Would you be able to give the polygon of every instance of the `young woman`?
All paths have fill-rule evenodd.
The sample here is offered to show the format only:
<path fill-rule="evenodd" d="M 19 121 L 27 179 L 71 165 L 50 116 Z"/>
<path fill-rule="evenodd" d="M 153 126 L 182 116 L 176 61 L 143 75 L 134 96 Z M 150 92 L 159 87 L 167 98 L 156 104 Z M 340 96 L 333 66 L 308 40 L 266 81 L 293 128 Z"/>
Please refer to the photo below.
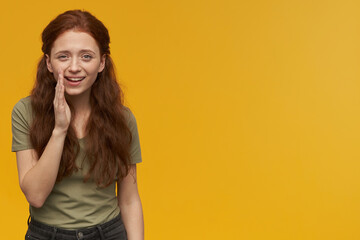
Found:
<path fill-rule="evenodd" d="M 89 239 L 115 240 L 128 239 L 132 240 L 144 238 L 144 232 L 142 206 L 137 189 L 136 164 L 142 161 L 136 121 L 131 111 L 122 104 L 122 92 L 116 80 L 113 64 L 110 56 L 108 31 L 102 22 L 86 11 L 76 10 L 62 13 L 47 25 L 42 34 L 43 55 L 38 65 L 36 82 L 30 96 L 22 99 L 15 105 L 12 114 L 12 122 L 13 138 L 12 151 L 16 152 L 20 187 L 30 205 L 30 220 L 26 239 Z M 117 196 L 115 190 L 117 182 Z"/>

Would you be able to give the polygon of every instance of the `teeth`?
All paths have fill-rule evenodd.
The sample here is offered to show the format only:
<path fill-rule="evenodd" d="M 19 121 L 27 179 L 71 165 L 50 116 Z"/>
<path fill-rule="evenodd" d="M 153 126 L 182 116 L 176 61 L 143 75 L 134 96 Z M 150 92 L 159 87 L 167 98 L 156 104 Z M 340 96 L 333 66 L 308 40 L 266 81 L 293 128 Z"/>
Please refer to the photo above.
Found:
<path fill-rule="evenodd" d="M 73 81 L 79 81 L 83 79 L 85 77 L 75 78 L 71 78 L 67 77 L 68 80 Z"/>

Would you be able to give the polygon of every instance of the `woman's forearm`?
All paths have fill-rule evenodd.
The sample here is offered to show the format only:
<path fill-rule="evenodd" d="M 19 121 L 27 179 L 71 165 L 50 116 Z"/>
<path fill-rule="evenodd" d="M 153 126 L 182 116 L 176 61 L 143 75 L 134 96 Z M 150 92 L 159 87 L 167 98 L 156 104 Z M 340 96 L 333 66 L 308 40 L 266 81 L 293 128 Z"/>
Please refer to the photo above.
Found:
<path fill-rule="evenodd" d="M 125 226 L 127 233 L 128 240 L 143 240 L 144 238 L 144 224 L 142 206 L 140 198 L 136 201 L 134 201 L 128 204 L 121 205 L 119 206 L 121 211 L 121 216 Z"/>
<path fill-rule="evenodd" d="M 30 204 L 35 207 L 41 207 L 52 190 L 57 178 L 60 163 L 67 131 L 71 120 L 71 111 L 65 99 L 65 88 L 64 83 L 63 70 L 59 70 L 58 77 L 53 104 L 54 104 L 55 126 L 49 141 L 46 146 L 44 151 L 34 166 L 28 170 L 20 182 L 20 186 Z M 25 160 L 29 160 L 30 156 L 27 155 Z"/>
<path fill-rule="evenodd" d="M 35 207 L 41 207 L 52 190 L 56 180 L 60 163 L 61 158 L 66 134 L 66 132 L 59 132 L 54 130 L 46 147 L 43 153 L 37 162 L 24 176 L 21 182 L 20 181 L 20 186 L 26 197 L 29 203 Z"/>

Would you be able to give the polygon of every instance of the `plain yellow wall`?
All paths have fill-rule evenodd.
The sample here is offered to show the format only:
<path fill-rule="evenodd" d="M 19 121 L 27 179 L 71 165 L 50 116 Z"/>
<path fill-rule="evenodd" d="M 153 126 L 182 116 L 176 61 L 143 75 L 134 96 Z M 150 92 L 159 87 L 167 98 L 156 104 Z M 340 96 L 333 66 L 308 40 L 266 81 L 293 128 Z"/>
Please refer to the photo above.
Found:
<path fill-rule="evenodd" d="M 218 239 L 273 240 L 304 239 L 309 240 L 360 239 L 360 190 L 359 186 L 360 100 L 359 66 L 360 60 L 360 18 L 358 1 L 309 0 L 287 1 L 193 0 L 171 1 L 167 0 L 139 1 L 42 1 L 6 1 L 1 4 L 0 66 L 1 70 L 0 94 L 1 110 L 0 122 L 2 165 L 0 172 L 1 191 L 0 206 L 1 239 L 23 239 L 27 227 L 28 205 L 18 186 L 15 154 L 11 152 L 11 109 L 17 101 L 28 94 L 33 84 L 37 62 L 41 54 L 40 34 L 49 21 L 65 10 L 80 8 L 90 11 L 105 23 L 111 34 L 111 49 L 121 83 L 125 86 L 126 102 L 137 118 L 141 140 L 143 162 L 138 167 L 139 189 L 143 205 L 145 222 L 145 237 L 149 240 Z"/>

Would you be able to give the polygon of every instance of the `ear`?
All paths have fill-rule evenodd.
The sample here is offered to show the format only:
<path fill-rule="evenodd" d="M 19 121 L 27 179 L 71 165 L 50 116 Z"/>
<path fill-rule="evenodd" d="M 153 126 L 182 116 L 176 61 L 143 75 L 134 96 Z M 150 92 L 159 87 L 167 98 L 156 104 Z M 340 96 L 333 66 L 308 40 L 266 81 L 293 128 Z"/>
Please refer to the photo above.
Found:
<path fill-rule="evenodd" d="M 47 70 L 48 68 L 49 72 L 53 73 L 53 69 L 51 64 L 49 55 L 47 54 L 45 54 L 46 58 Z"/>
<path fill-rule="evenodd" d="M 106 55 L 107 54 L 103 54 L 101 58 L 100 66 L 99 67 L 99 72 L 98 70 L 99 73 L 102 72 L 105 67 Z"/>

